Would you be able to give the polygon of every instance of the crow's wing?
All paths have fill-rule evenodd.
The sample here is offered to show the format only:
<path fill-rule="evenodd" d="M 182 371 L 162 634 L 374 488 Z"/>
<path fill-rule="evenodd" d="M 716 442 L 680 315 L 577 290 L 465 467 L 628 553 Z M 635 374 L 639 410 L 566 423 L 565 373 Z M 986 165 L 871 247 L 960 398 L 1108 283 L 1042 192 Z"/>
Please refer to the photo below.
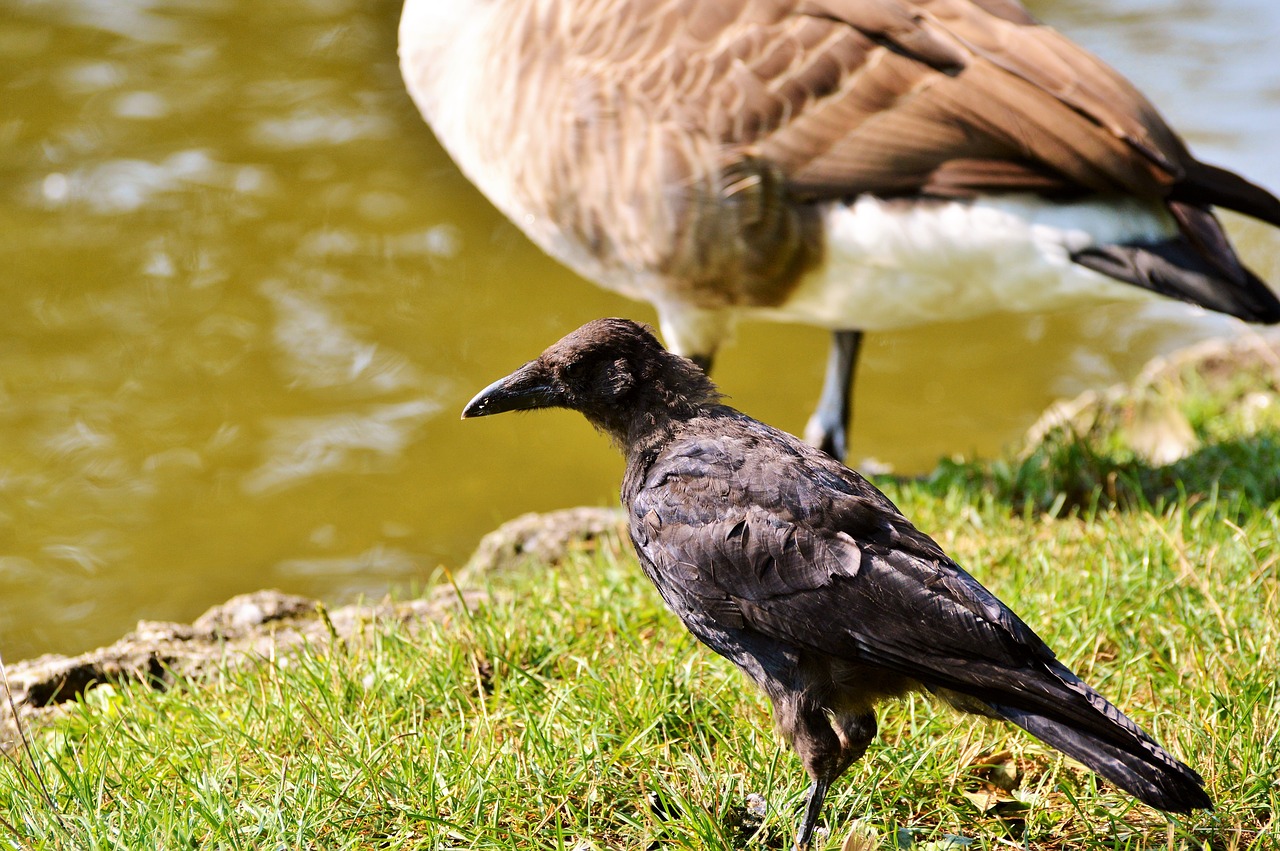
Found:
<path fill-rule="evenodd" d="M 1108 736 L 1128 739 L 1099 721 L 1095 713 L 1124 717 L 1062 666 L 1041 639 L 1007 607 L 908 522 L 889 501 L 856 474 L 792 438 L 745 417 L 717 419 L 715 434 L 675 441 L 625 490 L 636 547 L 662 594 L 683 618 L 688 611 L 712 616 L 729 628 L 744 628 L 797 648 L 895 671 L 931 687 L 954 690 L 993 703 L 1069 717 Z"/>
<path fill-rule="evenodd" d="M 1007 719 L 1077 759 L 1155 807 L 1176 812 L 1212 806 L 1199 775 L 1164 750 L 1137 725 L 1065 667 L 1025 623 L 908 522 L 887 499 L 855 473 L 791 437 L 725 408 L 714 416 L 690 426 L 647 463 L 629 465 L 623 496 L 631 511 L 632 536 L 643 565 L 667 601 L 696 635 L 751 673 L 813 653 L 892 671 L 940 692 L 958 707 Z M 982 703 L 955 700 L 955 692 Z"/>

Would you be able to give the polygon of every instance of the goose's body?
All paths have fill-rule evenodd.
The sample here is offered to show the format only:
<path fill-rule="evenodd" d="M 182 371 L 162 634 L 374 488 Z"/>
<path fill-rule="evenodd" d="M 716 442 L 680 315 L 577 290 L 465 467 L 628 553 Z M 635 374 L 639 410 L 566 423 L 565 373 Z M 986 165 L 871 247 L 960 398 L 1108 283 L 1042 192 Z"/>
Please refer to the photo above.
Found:
<path fill-rule="evenodd" d="M 1280 225 L 1280 201 L 1237 176 L 1196 161 L 1141 94 L 1106 65 L 1005 0 L 407 0 L 401 26 L 401 62 L 408 89 L 444 146 L 473 183 L 542 248 L 590 280 L 656 306 L 668 345 L 706 365 L 740 315 L 815 324 L 843 335 L 812 435 L 827 449 L 843 453 L 848 387 L 859 332 L 965 318 L 999 310 L 1040 311 L 1092 301 L 1138 298 L 1154 291 L 1259 323 L 1280 321 L 1280 301 L 1237 259 L 1210 208 L 1217 203 Z"/>

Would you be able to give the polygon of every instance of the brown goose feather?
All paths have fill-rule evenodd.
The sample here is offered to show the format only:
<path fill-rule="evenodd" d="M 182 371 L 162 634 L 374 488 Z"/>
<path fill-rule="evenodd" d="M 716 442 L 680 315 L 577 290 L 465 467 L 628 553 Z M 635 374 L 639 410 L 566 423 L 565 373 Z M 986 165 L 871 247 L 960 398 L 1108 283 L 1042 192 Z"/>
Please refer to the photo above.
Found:
<path fill-rule="evenodd" d="M 1113 69 L 1007 0 L 541 0 L 511 5 L 500 55 L 485 59 L 510 111 L 494 117 L 493 137 L 513 148 L 508 154 L 521 207 L 546 220 L 597 257 L 602 267 L 654 271 L 672 296 L 705 306 L 780 303 L 802 272 L 821 260 L 821 233 L 806 203 L 870 194 L 961 198 L 993 193 L 1029 192 L 1058 198 L 1097 194 L 1160 200 L 1175 197 L 1201 207 L 1216 203 L 1267 216 L 1272 198 L 1238 176 L 1197 163 L 1147 99 Z M 1207 258 L 1217 268 L 1239 266 L 1234 254 Z M 1184 190 L 1179 183 L 1190 173 L 1196 181 Z"/>

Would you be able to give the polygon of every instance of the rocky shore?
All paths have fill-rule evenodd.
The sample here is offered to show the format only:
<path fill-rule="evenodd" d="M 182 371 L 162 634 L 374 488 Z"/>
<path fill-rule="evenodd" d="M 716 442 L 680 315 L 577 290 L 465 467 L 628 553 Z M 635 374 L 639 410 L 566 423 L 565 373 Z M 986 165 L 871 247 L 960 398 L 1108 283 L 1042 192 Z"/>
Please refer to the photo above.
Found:
<path fill-rule="evenodd" d="M 8 666 L 4 683 L 0 683 L 0 751 L 21 745 L 19 721 L 24 725 L 57 716 L 88 690 L 102 684 L 136 681 L 165 689 L 178 678 L 198 678 L 210 672 L 286 655 L 301 647 L 363 640 L 385 624 L 396 623 L 408 626 L 447 619 L 458 607 L 479 601 L 484 576 L 532 563 L 555 565 L 572 549 L 593 546 L 605 538 L 610 546 L 621 547 L 624 519 L 619 509 L 577 508 L 543 514 L 519 516 L 484 537 L 454 585 L 441 586 L 426 599 L 349 605 L 329 611 L 320 601 L 268 589 L 237 596 L 208 610 L 191 624 L 145 621 L 115 643 L 77 656 L 47 655 Z"/>

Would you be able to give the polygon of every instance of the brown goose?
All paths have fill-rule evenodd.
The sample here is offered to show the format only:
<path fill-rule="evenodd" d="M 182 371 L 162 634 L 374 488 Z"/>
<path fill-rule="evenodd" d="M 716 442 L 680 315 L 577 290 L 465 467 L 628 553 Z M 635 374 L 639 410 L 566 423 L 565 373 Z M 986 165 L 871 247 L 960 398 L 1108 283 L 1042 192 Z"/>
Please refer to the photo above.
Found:
<path fill-rule="evenodd" d="M 1115 71 L 1008 0 L 407 0 L 400 28 L 401 66 L 409 91 L 440 140 L 467 176 L 541 248 L 600 285 L 655 304 L 668 345 L 707 367 L 737 316 L 812 323 L 835 332 L 825 389 L 805 437 L 840 458 L 845 455 L 852 379 L 862 332 L 970 317 L 992 311 L 1039 311 L 1082 302 L 1165 295 L 1254 322 L 1280 322 L 1280 300 L 1239 260 L 1211 208 L 1220 205 L 1280 226 L 1280 200 L 1237 175 L 1196 160 L 1148 101 Z"/>

